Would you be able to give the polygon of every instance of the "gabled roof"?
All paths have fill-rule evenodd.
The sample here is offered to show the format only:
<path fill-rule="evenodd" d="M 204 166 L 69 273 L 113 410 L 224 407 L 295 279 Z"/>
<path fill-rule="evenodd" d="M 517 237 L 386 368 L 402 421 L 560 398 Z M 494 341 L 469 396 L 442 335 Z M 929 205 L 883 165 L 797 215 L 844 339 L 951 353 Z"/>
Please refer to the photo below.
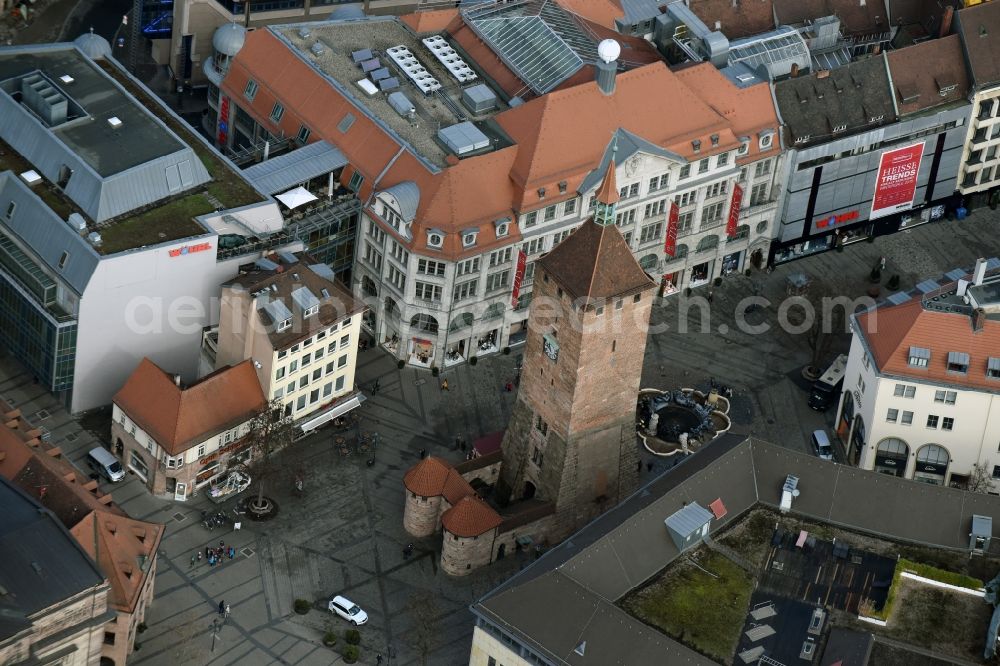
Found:
<path fill-rule="evenodd" d="M 955 22 L 956 29 L 961 38 L 972 74 L 973 83 L 977 87 L 989 86 L 1000 82 L 1000 4 L 993 2 L 984 2 L 978 5 L 961 9 L 956 13 Z"/>
<path fill-rule="evenodd" d="M 4 591 L 0 604 L 0 640 L 6 639 L 32 624 L 28 617 L 73 598 L 85 591 L 100 586 L 104 581 L 104 576 L 62 524 L 40 504 L 5 478 L 0 478 L 0 547 L 0 584 Z"/>
<path fill-rule="evenodd" d="M 904 48 L 890 51 L 886 54 L 898 107 L 901 116 L 939 106 L 965 100 L 969 89 L 969 82 L 965 67 L 960 38 L 956 33 L 946 37 L 929 40 Z M 908 102 L 903 100 L 903 90 L 910 90 L 918 95 L 918 99 Z"/>
<path fill-rule="evenodd" d="M 266 403 L 256 372 L 250 359 L 220 370 L 186 388 L 177 385 L 173 377 L 162 370 L 148 358 L 144 358 L 112 400 L 121 409 L 171 455 L 177 455 L 217 433 L 243 423 L 253 417 Z"/>
<path fill-rule="evenodd" d="M 462 498 L 452 507 L 442 514 L 442 527 L 455 536 L 470 538 L 484 534 L 499 526 L 504 521 L 497 512 L 476 495 L 469 495 Z"/>
<path fill-rule="evenodd" d="M 584 178 L 577 190 L 578 193 L 585 193 L 593 189 L 607 173 L 607 166 L 613 157 L 615 166 L 620 166 L 635 154 L 642 153 L 657 156 L 680 163 L 687 163 L 686 159 L 677 154 L 658 146 L 627 130 L 619 128 L 615 132 L 605 151 L 599 166 Z"/>
<path fill-rule="evenodd" d="M 982 331 L 974 332 L 969 314 L 933 311 L 925 308 L 921 299 L 913 298 L 899 305 L 884 305 L 856 316 L 857 328 L 881 373 L 901 377 L 908 377 L 938 384 L 981 389 L 1000 392 L 1000 380 L 988 378 L 986 374 L 988 358 L 1000 356 L 1000 321 L 992 318 L 984 318 Z M 947 371 L 949 352 L 969 353 L 970 365 L 965 375 Z M 930 350 L 930 359 L 926 368 L 910 367 L 909 362 L 910 346 Z"/>
<path fill-rule="evenodd" d="M 639 265 L 616 225 L 600 226 L 591 218 L 537 262 L 571 297 L 579 299 L 610 299 L 644 291 L 655 286 L 654 282 Z"/>

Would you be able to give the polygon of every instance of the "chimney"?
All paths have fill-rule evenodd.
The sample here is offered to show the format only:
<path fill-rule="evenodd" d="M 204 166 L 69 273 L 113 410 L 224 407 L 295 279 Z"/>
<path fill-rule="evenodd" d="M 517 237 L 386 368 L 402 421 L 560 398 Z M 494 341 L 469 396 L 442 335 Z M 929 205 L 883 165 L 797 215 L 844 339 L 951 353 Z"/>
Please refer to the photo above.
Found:
<path fill-rule="evenodd" d="M 950 5 L 945 7 L 944 13 L 941 20 L 941 24 L 939 32 L 939 37 L 944 37 L 950 34 L 951 30 L 954 12 L 954 8 Z"/>
<path fill-rule="evenodd" d="M 986 319 L 986 311 L 982 308 L 976 308 L 972 314 L 972 326 L 973 332 L 977 333 L 982 331 L 984 327 Z"/>
<path fill-rule="evenodd" d="M 600 42 L 598 46 L 598 54 L 599 60 L 596 66 L 596 81 L 603 94 L 609 95 L 614 94 L 617 69 L 617 65 L 616 61 L 621 52 L 621 48 L 618 42 L 612 39 L 607 39 Z"/>
<path fill-rule="evenodd" d="M 976 263 L 973 276 L 973 284 L 976 286 L 982 285 L 984 279 L 987 265 L 987 260 L 984 258 L 979 258 Z"/>
<path fill-rule="evenodd" d="M 178 387 L 182 386 L 181 385 L 181 376 L 178 374 L 174 376 L 175 385 Z"/>

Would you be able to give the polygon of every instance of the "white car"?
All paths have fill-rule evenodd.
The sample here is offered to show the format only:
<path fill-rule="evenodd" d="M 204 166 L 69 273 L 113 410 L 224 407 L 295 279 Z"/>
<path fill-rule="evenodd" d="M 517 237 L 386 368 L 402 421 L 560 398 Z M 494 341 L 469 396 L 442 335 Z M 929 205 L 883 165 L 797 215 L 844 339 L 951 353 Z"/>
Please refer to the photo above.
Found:
<path fill-rule="evenodd" d="M 338 595 L 332 598 L 328 604 L 328 609 L 356 626 L 364 625 L 368 620 L 367 613 L 347 598 Z"/>

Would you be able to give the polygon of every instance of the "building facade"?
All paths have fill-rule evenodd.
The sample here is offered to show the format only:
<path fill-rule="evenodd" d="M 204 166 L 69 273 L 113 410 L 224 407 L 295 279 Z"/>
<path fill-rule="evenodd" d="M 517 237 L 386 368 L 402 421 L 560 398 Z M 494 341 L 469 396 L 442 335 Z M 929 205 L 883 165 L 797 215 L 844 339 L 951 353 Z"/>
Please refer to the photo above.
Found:
<path fill-rule="evenodd" d="M 365 324 L 377 342 L 399 358 L 417 366 L 443 368 L 523 342 L 536 261 L 586 219 L 605 165 L 613 158 L 623 195 L 618 223 L 635 256 L 662 284 L 664 293 L 698 286 L 765 260 L 772 231 L 781 137 L 766 83 L 740 89 L 709 64 L 671 73 L 645 40 L 621 36 L 621 59 L 604 64 L 609 75 L 599 84 L 597 49 L 572 54 L 585 64 L 574 72 L 552 71 L 542 84 L 519 80 L 509 44 L 490 43 L 482 34 L 483 20 L 513 21 L 500 6 L 411 16 L 313 25 L 277 26 L 251 33 L 229 65 L 220 90 L 236 117 L 246 116 L 274 137 L 305 135 L 334 144 L 350 162 L 341 173 L 341 184 L 358 193 L 364 207 L 356 248 L 352 288 L 371 306 Z M 382 58 L 416 116 L 394 110 L 382 93 L 367 94 L 358 87 L 359 69 L 351 54 Z M 382 43 L 404 47 L 437 81 L 450 104 L 431 105 L 388 51 L 371 48 Z M 440 39 L 468 53 L 471 84 L 458 83 L 421 41 Z M 482 138 L 474 147 L 450 146 L 433 128 L 459 127 L 468 118 Z M 470 113 L 466 91 L 473 87 L 489 101 Z M 657 110 L 681 105 L 665 124 Z M 582 106 L 593 109 L 585 120 L 575 113 Z M 557 3 L 548 3 L 546 11 L 563 12 Z M 315 85 L 286 85 L 291 81 L 312 81 Z M 307 88 L 318 92 L 309 99 L 301 94 Z M 529 17 L 544 23 L 551 15 Z M 321 44 L 340 44 L 331 52 Z"/>
<path fill-rule="evenodd" d="M 259 261 L 250 269 L 224 284 L 216 361 L 218 367 L 245 360 L 252 363 L 267 401 L 281 401 L 285 416 L 292 418 L 303 431 L 311 430 L 359 405 L 361 398 L 355 386 L 355 378 L 361 323 L 365 308 L 335 278 L 331 269 L 302 253 L 281 252 Z"/>
<path fill-rule="evenodd" d="M 1000 477 L 1000 325 L 997 320 L 1000 259 L 982 260 L 971 274 L 958 270 L 937 281 L 927 280 L 913 292 L 852 319 L 853 337 L 836 423 L 840 435 L 848 449 L 850 462 L 862 468 L 933 484 L 996 491 Z M 966 298 L 957 295 L 955 290 L 964 290 Z"/>
<path fill-rule="evenodd" d="M 1000 32 L 1000 6 L 988 2 L 966 7 L 957 13 L 955 23 L 957 33 L 961 39 L 972 87 L 971 94 L 972 109 L 963 147 L 958 189 L 972 203 L 986 202 L 993 206 L 997 205 L 1000 182 L 1000 65 L 995 42 Z"/>
<path fill-rule="evenodd" d="M 166 373 L 148 359 L 144 359 L 114 397 L 112 417 L 111 438 L 115 453 L 153 494 L 183 501 L 205 490 L 230 469 L 248 460 L 252 454 L 245 438 L 252 420 L 264 409 L 267 403 L 250 360 L 231 367 L 224 367 L 190 386 L 181 384 L 179 376 Z"/>
<path fill-rule="evenodd" d="M 788 130 L 784 195 L 775 240 L 771 247 L 772 263 L 780 263 L 944 217 L 956 204 L 954 196 L 970 107 L 966 99 L 968 81 L 963 70 L 959 39 L 954 35 L 856 61 L 838 68 L 780 81 L 773 85 L 779 113 Z M 906 177 L 901 179 L 892 172 L 905 166 Z"/>

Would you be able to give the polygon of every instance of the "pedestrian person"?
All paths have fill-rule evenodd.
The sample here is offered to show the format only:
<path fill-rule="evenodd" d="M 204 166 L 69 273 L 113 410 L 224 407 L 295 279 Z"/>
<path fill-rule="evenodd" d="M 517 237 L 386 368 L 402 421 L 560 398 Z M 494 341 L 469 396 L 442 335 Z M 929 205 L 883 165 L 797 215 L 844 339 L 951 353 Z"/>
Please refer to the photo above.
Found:
<path fill-rule="evenodd" d="M 190 563 L 190 567 L 194 567 L 198 558 L 198 556 L 196 555 L 192 555 L 191 558 Z"/>
<path fill-rule="evenodd" d="M 383 661 L 383 657 L 381 653 L 378 653 L 376 657 L 376 662 L 377 666 L 381 665 Z"/>
<path fill-rule="evenodd" d="M 221 616 L 225 615 L 226 609 L 226 605 L 224 601 L 225 600 L 220 600 L 218 608 L 219 614 Z"/>
<path fill-rule="evenodd" d="M 380 378 L 377 378 L 374 384 L 372 389 L 372 393 L 373 395 L 377 394 L 380 388 Z"/>
<path fill-rule="evenodd" d="M 226 603 L 224 611 L 224 618 L 227 619 L 230 615 L 230 605 Z"/>
<path fill-rule="evenodd" d="M 709 290 L 707 297 L 708 304 L 712 304 L 714 296 L 714 290 Z"/>
<path fill-rule="evenodd" d="M 234 559 L 235 555 L 235 547 L 231 546 L 229 548 L 229 557 L 230 559 Z"/>
<path fill-rule="evenodd" d="M 443 379 L 441 383 L 441 391 L 449 391 L 449 384 L 447 379 Z"/>

